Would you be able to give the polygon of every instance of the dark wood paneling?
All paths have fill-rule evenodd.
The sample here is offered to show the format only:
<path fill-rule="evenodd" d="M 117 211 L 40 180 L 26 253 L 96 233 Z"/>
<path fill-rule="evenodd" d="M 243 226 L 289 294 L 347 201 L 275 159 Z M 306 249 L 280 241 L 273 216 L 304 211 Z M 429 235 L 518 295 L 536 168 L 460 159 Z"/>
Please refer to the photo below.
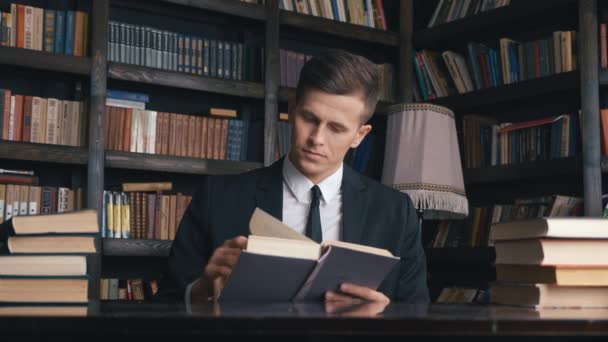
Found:
<path fill-rule="evenodd" d="M 36 69 L 67 73 L 81 75 L 89 75 L 91 68 L 91 58 L 59 55 L 55 55 L 47 52 L 3 46 L 0 49 L 0 64 L 5 64 L 14 66 L 18 66 Z"/>
<path fill-rule="evenodd" d="M 268 166 L 275 161 L 275 151 L 277 142 L 276 123 L 278 119 L 278 89 L 280 77 L 279 37 L 280 35 L 278 2 L 276 0 L 267 0 L 265 5 L 266 9 L 267 19 L 265 27 L 265 50 L 267 51 L 265 63 L 265 105 L 264 128 L 264 165 Z"/>
<path fill-rule="evenodd" d="M 92 65 L 90 73 L 90 95 L 88 125 L 88 150 L 87 187 L 86 191 L 87 197 L 86 208 L 97 209 L 98 219 L 98 224 L 101 231 L 102 224 L 103 208 L 104 174 L 104 121 L 107 80 L 107 58 L 109 7 L 109 0 L 97 0 L 92 3 L 91 26 L 91 47 Z M 92 279 L 89 283 L 89 298 L 99 299 L 100 289 L 99 291 L 102 262 L 100 253 L 98 253 L 87 271 L 91 274 Z M 97 238 L 95 244 L 98 251 L 103 247 Z"/>
<path fill-rule="evenodd" d="M 161 0 L 164 2 L 170 3 L 217 12 L 242 17 L 258 20 L 265 20 L 266 18 L 265 7 L 260 5 L 247 3 L 237 0 Z"/>
<path fill-rule="evenodd" d="M 397 33 L 379 30 L 360 25 L 356 25 L 323 18 L 300 14 L 288 11 L 281 10 L 279 18 L 281 23 L 279 24 L 305 30 L 325 33 L 348 39 L 362 42 L 395 47 L 399 47 L 399 37 Z"/>
<path fill-rule="evenodd" d="M 105 238 L 103 241 L 103 256 L 133 256 L 156 257 L 168 257 L 172 245 L 172 241 L 166 240 L 151 240 L 129 239 L 119 239 Z"/>
<path fill-rule="evenodd" d="M 536 21 L 542 20 L 549 10 L 556 10 L 574 4 L 575 0 L 537 0 L 533 1 L 523 0 L 512 0 L 510 5 L 492 10 L 473 16 L 438 25 L 434 27 L 425 29 L 415 32 L 413 37 L 414 45 L 417 49 L 428 48 L 445 48 L 446 42 L 453 45 L 455 41 L 461 44 L 468 42 L 484 36 L 488 32 L 494 30 L 504 31 L 508 32 L 513 30 L 511 24 L 520 20 L 533 16 L 537 17 Z"/>
<path fill-rule="evenodd" d="M 259 83 L 243 81 L 227 80 L 215 78 L 192 75 L 188 74 L 154 69 L 140 66 L 115 63 L 108 63 L 108 77 L 113 79 L 164 86 L 202 91 L 243 97 L 260 99 L 264 98 L 264 86 Z"/>
<path fill-rule="evenodd" d="M 261 167 L 261 163 L 220 160 L 198 159 L 184 157 L 160 155 L 114 151 L 106 151 L 106 167 L 130 169 L 193 174 L 211 175 L 224 174 L 232 174 L 241 173 Z"/>
<path fill-rule="evenodd" d="M 412 40 L 414 20 L 413 5 L 414 0 L 401 0 L 399 10 L 401 20 L 399 20 L 399 54 L 398 65 L 396 65 L 398 78 L 397 83 L 397 94 L 396 98 L 398 102 L 403 103 L 412 102 L 413 95 L 414 75 L 414 70 L 412 61 L 413 51 L 413 47 Z"/>
<path fill-rule="evenodd" d="M 428 101 L 429 102 L 447 107 L 454 111 L 465 111 L 487 107 L 515 100 L 529 99 L 537 96 L 548 95 L 556 92 L 572 90 L 579 90 L 580 75 L 578 71 L 571 71 L 573 72 L 561 73 L 546 77 L 496 87 L 488 88 L 468 93 L 443 97 Z M 573 92 L 572 96 L 577 96 L 577 93 Z"/>
<path fill-rule="evenodd" d="M 582 164 L 580 158 L 567 158 L 552 160 L 540 161 L 529 163 L 488 167 L 484 168 L 464 169 L 463 172 L 466 185 L 489 183 L 520 181 L 551 176 L 553 177 L 562 176 L 580 176 L 582 173 Z"/>
<path fill-rule="evenodd" d="M 51 162 L 55 163 L 76 164 L 83 165 L 87 164 L 88 157 L 86 148 L 82 147 L 64 146 L 12 141 L 0 140 L 0 158 L 33 161 Z"/>
<path fill-rule="evenodd" d="M 579 0 L 579 34 L 577 39 L 578 47 L 578 66 L 580 70 L 580 85 L 582 121 L 581 129 L 585 135 L 582 141 L 584 197 L 585 205 L 585 216 L 594 216 L 598 217 L 602 215 L 601 153 L 599 109 L 599 76 L 598 61 L 599 51 L 598 44 L 599 36 L 598 31 L 597 0 Z"/>

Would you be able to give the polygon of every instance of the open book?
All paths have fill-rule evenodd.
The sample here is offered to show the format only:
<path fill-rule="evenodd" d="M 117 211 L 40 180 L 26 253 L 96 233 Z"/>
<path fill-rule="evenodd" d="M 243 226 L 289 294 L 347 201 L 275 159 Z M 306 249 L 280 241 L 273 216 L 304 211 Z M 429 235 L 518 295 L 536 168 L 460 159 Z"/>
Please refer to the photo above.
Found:
<path fill-rule="evenodd" d="M 220 300 L 262 300 L 266 301 L 315 300 L 322 299 L 326 291 L 337 291 L 341 283 L 347 282 L 376 289 L 399 260 L 387 250 L 339 241 L 327 241 L 319 244 L 296 232 L 275 218 L 256 207 L 250 222 L 250 234 L 246 249 L 242 252 L 220 295 Z"/>

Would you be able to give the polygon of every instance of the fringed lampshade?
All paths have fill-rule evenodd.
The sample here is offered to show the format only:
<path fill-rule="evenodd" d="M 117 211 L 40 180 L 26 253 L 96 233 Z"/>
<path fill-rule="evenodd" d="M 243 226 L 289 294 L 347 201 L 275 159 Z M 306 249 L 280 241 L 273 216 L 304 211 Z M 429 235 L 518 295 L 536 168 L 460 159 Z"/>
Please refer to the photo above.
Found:
<path fill-rule="evenodd" d="M 450 109 L 441 106 L 429 104 L 412 103 L 392 105 L 388 111 L 387 133 L 382 182 L 409 195 L 417 209 L 423 212 L 424 219 L 457 219 L 465 218 L 468 214 L 468 203 L 465 192 L 454 114 Z"/>

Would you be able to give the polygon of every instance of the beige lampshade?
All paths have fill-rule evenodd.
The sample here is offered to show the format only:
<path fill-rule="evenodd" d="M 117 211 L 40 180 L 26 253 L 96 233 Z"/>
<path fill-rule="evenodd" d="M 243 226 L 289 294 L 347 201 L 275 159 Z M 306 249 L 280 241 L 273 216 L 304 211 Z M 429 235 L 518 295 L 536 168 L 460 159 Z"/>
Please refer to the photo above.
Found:
<path fill-rule="evenodd" d="M 468 203 L 465 192 L 454 114 L 450 109 L 441 106 L 429 104 L 412 103 L 392 105 L 388 111 L 386 145 L 382 179 L 382 183 L 409 194 L 417 209 L 422 210 L 424 219 L 452 219 L 463 218 L 468 215 Z"/>

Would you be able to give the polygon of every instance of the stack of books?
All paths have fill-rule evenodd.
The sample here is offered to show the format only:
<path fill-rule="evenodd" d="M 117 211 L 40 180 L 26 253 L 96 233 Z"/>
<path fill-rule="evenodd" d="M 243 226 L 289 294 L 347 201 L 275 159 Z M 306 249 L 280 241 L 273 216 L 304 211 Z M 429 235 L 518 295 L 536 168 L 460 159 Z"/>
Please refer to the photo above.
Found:
<path fill-rule="evenodd" d="M 28 305 L 32 307 L 38 305 L 51 306 L 56 304 L 71 305 L 71 309 L 57 311 L 66 313 L 87 312 L 89 278 L 87 274 L 87 256 L 96 253 L 95 238 L 98 233 L 98 224 L 96 210 L 83 210 L 53 215 L 17 216 L 12 218 L 12 224 L 6 223 L 4 227 L 10 229 L 7 245 L 10 254 L 0 256 L 0 300 L 4 305 L 11 304 Z"/>
<path fill-rule="evenodd" d="M 496 265 L 497 281 L 490 287 L 490 303 L 544 308 L 557 307 L 582 307 L 595 308 L 608 307 L 608 219 L 585 217 L 586 218 L 551 217 L 494 224 L 491 237 L 494 242 L 496 250 Z"/>

